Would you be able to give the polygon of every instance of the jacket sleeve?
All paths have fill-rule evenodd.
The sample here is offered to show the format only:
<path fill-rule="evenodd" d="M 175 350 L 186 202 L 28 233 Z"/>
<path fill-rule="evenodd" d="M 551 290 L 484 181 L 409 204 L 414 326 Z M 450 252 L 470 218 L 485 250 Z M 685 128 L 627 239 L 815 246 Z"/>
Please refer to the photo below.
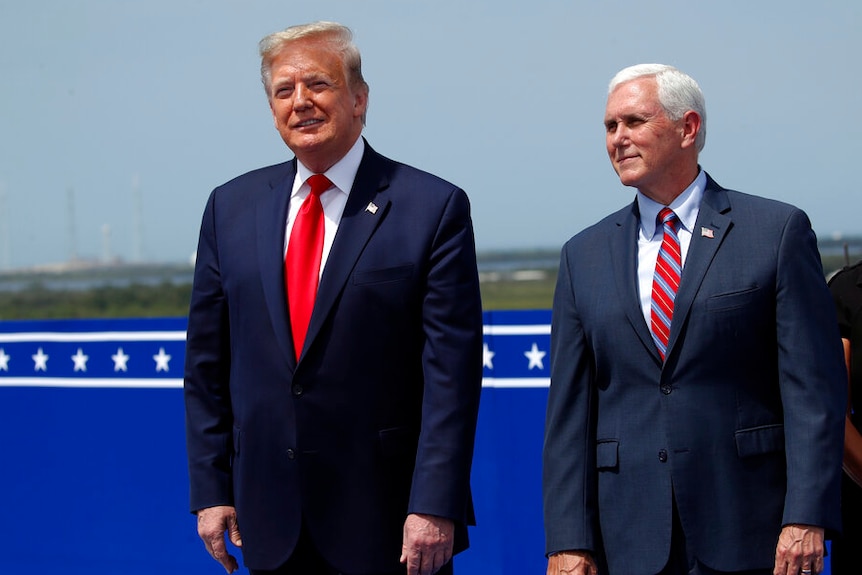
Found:
<path fill-rule="evenodd" d="M 472 226 L 466 193 L 455 188 L 444 207 L 432 244 L 428 261 L 427 283 L 421 308 L 424 337 L 422 360 L 424 379 L 421 427 L 408 509 L 409 513 L 423 513 L 441 516 L 465 523 L 471 522 L 470 476 L 482 378 L 482 311 Z"/>
<path fill-rule="evenodd" d="M 595 448 L 596 443 L 595 410 L 596 393 L 593 384 L 591 355 L 577 309 L 567 245 L 563 250 L 553 304 L 551 339 L 551 381 L 548 400 L 543 455 L 543 504 L 547 554 L 567 550 L 595 551 L 598 544 L 597 490 Z"/>
<path fill-rule="evenodd" d="M 203 216 L 196 259 L 186 342 L 184 382 L 187 446 L 190 482 L 190 507 L 193 512 L 212 505 L 233 505 L 231 470 L 231 459 L 233 451 L 231 404 L 229 386 L 230 363 L 227 306 L 220 275 L 216 232 L 214 224 L 217 189 L 210 197 Z"/>
<path fill-rule="evenodd" d="M 776 320 L 780 393 L 783 405 L 787 470 L 787 488 L 783 519 L 783 525 L 795 523 L 817 525 L 832 530 L 840 530 L 840 491 L 844 420 L 846 401 L 846 373 L 835 311 L 825 280 L 814 234 L 806 214 L 796 209 L 787 220 L 778 253 L 776 295 Z"/>

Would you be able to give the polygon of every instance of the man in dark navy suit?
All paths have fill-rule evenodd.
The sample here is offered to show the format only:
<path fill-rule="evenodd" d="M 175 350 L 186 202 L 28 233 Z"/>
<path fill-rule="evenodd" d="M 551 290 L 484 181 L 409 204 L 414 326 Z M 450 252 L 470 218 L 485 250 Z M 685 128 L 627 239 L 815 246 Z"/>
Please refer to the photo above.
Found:
<path fill-rule="evenodd" d="M 706 115 L 702 93 L 694 79 L 667 65 L 639 65 L 621 71 L 611 82 L 604 121 L 608 156 L 623 185 L 638 189 L 635 202 L 570 239 L 562 253 L 552 319 L 552 366 L 544 454 L 544 505 L 549 574 L 677 575 L 726 573 L 792 575 L 816 573 L 823 569 L 825 530 L 840 528 L 839 502 L 846 380 L 836 323 L 813 232 L 806 214 L 793 206 L 725 189 L 702 170 L 697 157 L 704 144 Z"/>
<path fill-rule="evenodd" d="M 457 186 L 377 154 L 361 136 L 369 95 L 349 28 L 320 21 L 275 33 L 261 40 L 262 77 L 277 130 L 296 158 L 245 174 L 212 191 L 202 221 L 188 327 L 185 388 L 192 510 L 197 514 L 199 533 L 211 555 L 231 573 L 238 565 L 226 549 L 225 534 L 242 549 L 244 562 L 253 574 L 427 574 L 452 572 L 452 555 L 467 547 L 467 525 L 473 522 L 469 480 L 482 375 L 482 316 L 472 227 L 467 196 Z"/>

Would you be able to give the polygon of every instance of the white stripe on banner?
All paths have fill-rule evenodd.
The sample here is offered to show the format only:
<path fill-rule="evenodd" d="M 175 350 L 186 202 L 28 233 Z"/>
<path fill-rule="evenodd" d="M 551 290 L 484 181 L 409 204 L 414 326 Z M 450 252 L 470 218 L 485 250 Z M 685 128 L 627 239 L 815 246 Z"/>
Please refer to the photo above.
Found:
<path fill-rule="evenodd" d="M 176 388 L 183 388 L 183 379 L 154 379 L 144 378 L 134 379 L 112 378 L 93 378 L 89 379 L 73 378 L 51 378 L 47 377 L 17 378 L 5 378 L 0 378 L 0 387 L 32 387 L 55 388 L 108 388 L 112 389 L 121 388 L 153 389 Z"/>
<path fill-rule="evenodd" d="M 548 388 L 550 385 L 550 378 L 483 378 L 482 387 L 487 388 Z"/>
<path fill-rule="evenodd" d="M 186 337 L 186 332 L 180 331 L 161 332 L 153 331 L 138 332 L 46 332 L 0 333 L 0 343 L 29 342 L 102 342 L 125 341 L 184 341 Z"/>
<path fill-rule="evenodd" d="M 103 388 L 158 389 L 183 388 L 183 379 L 125 379 L 121 378 L 109 379 L 52 378 L 42 377 L 32 378 L 0 378 L 0 387 L 33 387 L 56 388 Z M 510 389 L 521 388 L 547 388 L 550 384 L 550 378 L 483 378 L 482 388 Z"/>
<path fill-rule="evenodd" d="M 551 332 L 551 325 L 483 325 L 483 333 L 487 335 L 549 335 Z"/>

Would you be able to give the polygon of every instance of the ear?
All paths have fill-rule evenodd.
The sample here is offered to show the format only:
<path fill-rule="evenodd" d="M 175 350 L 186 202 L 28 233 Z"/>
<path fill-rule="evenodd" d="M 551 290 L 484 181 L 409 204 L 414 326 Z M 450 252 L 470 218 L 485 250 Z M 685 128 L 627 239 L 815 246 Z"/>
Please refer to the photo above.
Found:
<path fill-rule="evenodd" d="M 364 117 L 367 110 L 369 92 L 366 86 L 354 92 L 354 117 Z"/>
<path fill-rule="evenodd" d="M 702 120 L 699 114 L 692 110 L 688 110 L 683 116 L 680 123 L 682 140 L 680 145 L 685 148 L 695 145 L 696 138 L 701 128 Z"/>

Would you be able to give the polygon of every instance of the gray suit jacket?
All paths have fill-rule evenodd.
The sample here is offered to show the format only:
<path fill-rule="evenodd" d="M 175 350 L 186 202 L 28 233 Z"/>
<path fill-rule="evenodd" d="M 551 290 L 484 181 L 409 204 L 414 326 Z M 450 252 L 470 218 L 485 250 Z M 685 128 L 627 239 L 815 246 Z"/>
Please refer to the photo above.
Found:
<path fill-rule="evenodd" d="M 667 560 L 671 541 L 672 501 L 675 497 L 689 548 L 710 568 L 728 571 L 771 567 L 778 535 L 784 523 L 802 523 L 838 529 L 846 377 L 834 310 L 827 290 L 813 231 L 805 214 L 793 206 L 724 189 L 709 177 L 675 303 L 666 363 L 662 365 L 640 307 L 637 285 L 637 204 L 621 210 L 572 238 L 563 248 L 552 320 L 552 370 L 544 451 L 544 505 L 547 552 L 576 549 L 593 551 L 614 575 L 645 575 L 659 572 Z"/>

